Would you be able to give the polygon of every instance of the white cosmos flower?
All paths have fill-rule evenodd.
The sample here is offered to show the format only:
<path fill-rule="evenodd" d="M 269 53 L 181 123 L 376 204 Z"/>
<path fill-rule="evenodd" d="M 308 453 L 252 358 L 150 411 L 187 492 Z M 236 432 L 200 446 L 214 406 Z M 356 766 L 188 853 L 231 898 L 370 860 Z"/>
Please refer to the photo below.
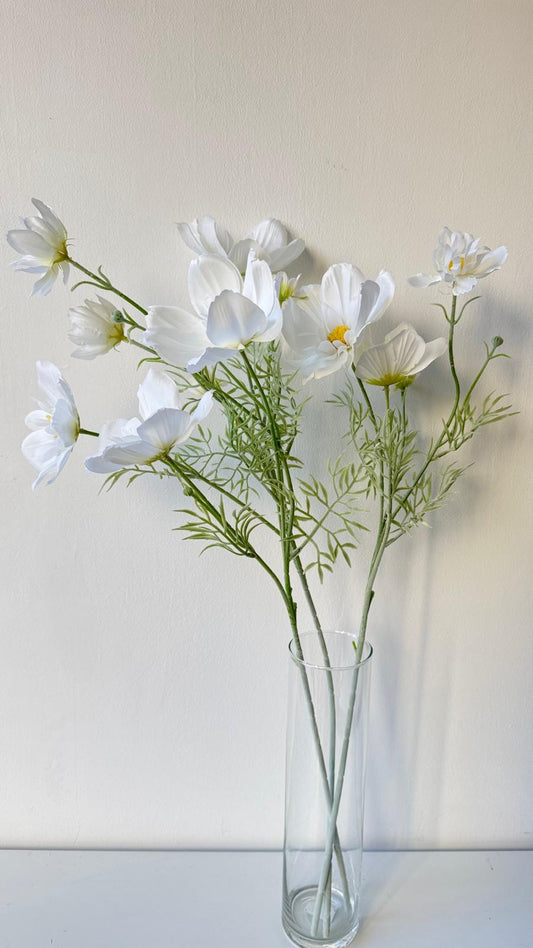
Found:
<path fill-rule="evenodd" d="M 191 262 L 188 273 L 189 294 L 195 313 L 176 307 L 153 306 L 149 308 L 143 342 L 155 350 L 162 359 L 175 366 L 186 367 L 189 372 L 197 372 L 202 368 L 235 357 L 237 351 L 254 342 L 266 342 L 274 340 L 281 333 L 282 315 L 276 285 L 268 264 L 263 260 L 256 260 L 252 250 L 249 255 L 244 278 L 230 259 L 209 255 L 201 256 Z"/>
<path fill-rule="evenodd" d="M 206 418 L 212 407 L 213 395 L 211 391 L 204 394 L 193 412 L 183 410 L 180 396 L 175 383 L 170 376 L 159 369 L 151 368 L 138 390 L 139 408 L 141 418 L 121 419 L 106 423 L 102 428 L 99 436 L 97 452 L 85 460 L 86 468 L 92 472 L 106 474 L 129 467 L 153 463 L 171 452 L 191 435 L 195 427 Z"/>
<path fill-rule="evenodd" d="M 7 233 L 8 243 L 23 256 L 12 264 L 16 269 L 41 275 L 33 287 L 32 295 L 45 295 L 49 293 L 61 268 L 65 284 L 69 271 L 67 244 L 67 232 L 63 224 L 49 207 L 38 199 L 31 199 L 40 216 L 24 218 L 23 222 L 26 229 L 12 230 Z"/>
<path fill-rule="evenodd" d="M 28 414 L 25 421 L 31 432 L 22 442 L 22 452 L 26 459 L 36 468 L 39 473 L 32 486 L 36 487 L 43 481 L 50 484 L 55 480 L 67 461 L 79 434 L 80 422 L 72 392 L 57 366 L 47 361 L 37 361 L 38 383 L 42 393 L 42 400 L 37 400 L 38 408 Z"/>
<path fill-rule="evenodd" d="M 212 217 L 207 216 L 194 220 L 190 223 L 177 223 L 178 229 L 185 244 L 198 255 L 202 256 L 206 254 L 227 257 L 234 263 L 240 272 L 244 273 L 250 251 L 253 250 L 256 258 L 265 260 L 273 272 L 277 272 L 288 266 L 301 255 L 305 247 L 303 240 L 299 239 L 289 240 L 288 231 L 278 219 L 268 219 L 261 222 L 242 240 L 235 242 L 227 230 L 219 226 Z"/>
<path fill-rule="evenodd" d="M 68 313 L 71 324 L 71 330 L 67 337 L 79 347 L 72 353 L 73 357 L 88 360 L 106 353 L 126 338 L 124 332 L 123 323 L 120 318 L 120 313 L 114 304 L 99 296 L 97 301 L 86 299 L 85 304 L 75 308 L 71 308 Z"/>
<path fill-rule="evenodd" d="M 303 298 L 289 297 L 283 308 L 283 335 L 287 348 L 287 357 L 291 364 L 302 372 L 306 381 L 311 378 L 320 378 L 335 372 L 347 363 L 353 362 L 356 343 L 365 327 L 381 316 L 391 301 L 394 293 L 394 283 L 391 273 L 382 269 L 375 281 L 366 279 L 359 269 L 346 263 L 332 265 L 324 275 L 321 284 L 302 287 Z"/>
<path fill-rule="evenodd" d="M 477 281 L 501 267 L 507 258 L 508 252 L 505 246 L 501 246 L 494 250 L 480 245 L 480 240 L 467 233 L 451 231 L 445 227 L 439 235 L 438 244 L 433 256 L 436 273 L 434 275 L 418 274 L 409 278 L 409 283 L 415 287 L 424 288 L 439 282 L 451 285 L 452 293 L 458 295 L 468 292 L 476 285 Z"/>
<path fill-rule="evenodd" d="M 356 362 L 355 372 L 360 379 L 370 384 L 385 387 L 392 385 L 402 388 L 406 387 L 414 381 L 414 377 L 445 352 L 447 345 L 446 339 L 441 337 L 426 343 L 410 324 L 403 323 L 386 335 L 382 343 L 367 348 Z"/>

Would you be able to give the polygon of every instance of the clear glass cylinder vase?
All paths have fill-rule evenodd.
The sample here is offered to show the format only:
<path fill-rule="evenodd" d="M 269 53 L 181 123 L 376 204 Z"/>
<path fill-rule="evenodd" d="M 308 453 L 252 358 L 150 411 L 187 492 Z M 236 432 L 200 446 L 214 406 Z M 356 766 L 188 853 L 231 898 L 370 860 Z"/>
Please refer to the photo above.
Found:
<path fill-rule="evenodd" d="M 360 657 L 353 635 L 337 632 L 307 633 L 290 643 L 289 695 L 287 728 L 284 861 L 282 922 L 285 932 L 292 941 L 303 948 L 340 948 L 349 944 L 358 930 L 363 832 L 365 758 L 372 647 L 366 642 Z"/>

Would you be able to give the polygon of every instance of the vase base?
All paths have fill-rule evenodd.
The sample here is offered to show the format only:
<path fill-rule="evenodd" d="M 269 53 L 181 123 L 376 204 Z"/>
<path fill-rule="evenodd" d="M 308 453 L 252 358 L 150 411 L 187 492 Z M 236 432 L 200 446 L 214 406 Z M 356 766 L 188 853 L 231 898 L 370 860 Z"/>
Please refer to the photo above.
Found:
<path fill-rule="evenodd" d="M 342 893 L 334 889 L 331 894 L 331 908 L 329 932 L 326 936 L 324 922 L 320 920 L 317 936 L 310 935 L 315 906 L 317 890 L 317 886 L 310 886 L 293 893 L 284 907 L 282 922 L 286 934 L 290 940 L 301 948 L 347 948 L 357 933 L 360 924 L 352 905 L 347 908 Z"/>

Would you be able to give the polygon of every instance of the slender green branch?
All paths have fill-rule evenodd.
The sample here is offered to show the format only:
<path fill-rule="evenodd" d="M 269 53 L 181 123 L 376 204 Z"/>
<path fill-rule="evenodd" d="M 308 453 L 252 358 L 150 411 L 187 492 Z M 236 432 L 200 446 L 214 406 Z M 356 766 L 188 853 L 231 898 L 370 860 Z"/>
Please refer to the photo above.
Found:
<path fill-rule="evenodd" d="M 98 275 L 89 270 L 69 256 L 67 256 L 67 260 L 70 264 L 90 278 L 94 283 L 102 289 L 113 293 L 131 305 L 141 313 L 146 316 L 148 311 L 130 297 L 125 294 L 112 285 L 108 279 Z"/>
<path fill-rule="evenodd" d="M 130 337 L 128 337 L 126 341 L 130 344 L 145 351 L 149 353 L 153 356 L 158 356 L 155 350 L 145 345 Z"/>
<path fill-rule="evenodd" d="M 182 459 L 180 457 L 179 465 L 184 471 L 190 479 L 198 479 L 205 483 L 243 509 L 251 510 L 250 506 L 234 494 L 226 489 L 215 481 L 211 480 L 202 474 Z M 278 528 L 262 515 L 255 510 L 253 510 L 254 517 L 260 521 L 265 526 L 272 531 L 279 537 L 279 532 Z"/>

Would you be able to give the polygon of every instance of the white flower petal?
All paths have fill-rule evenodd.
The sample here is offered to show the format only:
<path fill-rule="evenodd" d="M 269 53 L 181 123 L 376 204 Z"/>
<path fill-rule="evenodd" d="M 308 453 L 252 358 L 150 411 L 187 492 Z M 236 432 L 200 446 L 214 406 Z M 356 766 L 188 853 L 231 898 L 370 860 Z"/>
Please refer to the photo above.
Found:
<path fill-rule="evenodd" d="M 58 436 L 53 434 L 50 430 L 41 428 L 30 433 L 24 440 L 21 447 L 22 453 L 32 466 L 39 471 L 39 475 L 33 483 L 31 488 L 35 489 L 42 482 L 49 484 L 53 483 L 64 466 L 72 451 L 72 446 L 65 447 Z"/>
<path fill-rule="evenodd" d="M 71 327 L 68 337 L 78 348 L 72 353 L 73 357 L 83 359 L 93 359 L 102 354 L 106 353 L 123 341 L 125 337 L 123 324 L 114 320 L 117 309 L 115 304 L 99 296 L 97 300 L 86 299 L 84 305 L 68 310 Z"/>
<path fill-rule="evenodd" d="M 417 364 L 413 369 L 411 374 L 417 374 L 427 367 L 431 363 L 446 352 L 448 345 L 447 341 L 442 336 L 436 339 L 426 343 L 424 354 Z"/>
<path fill-rule="evenodd" d="M 235 348 L 228 348 L 209 346 L 199 357 L 190 361 L 187 366 L 187 371 L 192 374 L 199 372 L 203 368 L 212 366 L 220 362 L 227 361 L 237 356 L 238 352 Z"/>
<path fill-rule="evenodd" d="M 152 444 L 138 440 L 120 442 L 104 449 L 103 453 L 88 457 L 85 462 L 86 469 L 94 473 L 107 474 L 121 469 L 143 465 L 156 459 L 158 453 Z"/>
<path fill-rule="evenodd" d="M 174 445 L 186 439 L 194 426 L 191 416 L 188 412 L 172 408 L 161 408 L 142 423 L 138 430 L 138 435 L 142 442 L 152 444 L 152 458 L 158 453 L 168 453 Z"/>
<path fill-rule="evenodd" d="M 8 243 L 23 256 L 12 264 L 16 269 L 33 273 L 37 272 L 43 274 L 34 286 L 33 293 L 45 295 L 49 292 L 59 272 L 62 267 L 65 283 L 68 277 L 67 248 L 67 233 L 65 227 L 52 211 L 44 203 L 35 199 L 32 201 L 42 216 L 24 218 L 25 230 L 10 230 L 7 236 Z"/>
<path fill-rule="evenodd" d="M 286 303 L 283 310 L 283 335 L 290 348 L 296 352 L 302 352 L 306 350 L 316 348 L 325 337 L 320 300 L 320 286 L 307 286 L 302 289 L 303 299 L 289 298 Z"/>
<path fill-rule="evenodd" d="M 266 314 L 251 300 L 239 293 L 226 290 L 217 296 L 210 306 L 207 321 L 207 335 L 213 346 L 225 348 L 234 348 L 248 343 L 258 334 L 265 331 L 267 324 Z"/>
<path fill-rule="evenodd" d="M 188 273 L 188 285 L 190 298 L 194 308 L 200 316 L 206 317 L 212 302 L 223 290 L 231 290 L 237 293 L 242 292 L 243 282 L 239 271 L 230 260 L 212 255 L 205 255 L 191 262 Z"/>
<path fill-rule="evenodd" d="M 268 259 L 268 256 L 259 243 L 249 238 L 235 242 L 230 252 L 229 257 L 241 274 L 245 272 L 249 256 L 252 251 L 257 259 Z"/>
<path fill-rule="evenodd" d="M 274 277 L 266 261 L 255 259 L 252 251 L 248 259 L 242 293 L 251 300 L 264 312 L 265 316 L 269 315 L 274 307 L 275 302 L 278 298 L 275 288 Z"/>
<path fill-rule="evenodd" d="M 379 295 L 366 320 L 367 324 L 376 320 L 384 313 L 393 299 L 395 291 L 395 284 L 393 276 L 389 271 L 381 270 L 378 275 L 375 281 L 379 288 Z"/>
<path fill-rule="evenodd" d="M 437 275 L 433 278 L 421 273 L 408 279 L 412 285 L 420 287 L 428 286 L 440 280 L 451 286 L 454 295 L 459 295 L 470 291 L 480 279 L 500 268 L 507 258 L 507 249 L 502 246 L 493 251 L 482 245 L 479 238 L 474 239 L 472 235 L 466 232 L 452 231 L 448 228 L 443 228 L 438 238 L 438 245 L 433 254 L 433 258 Z"/>
<path fill-rule="evenodd" d="M 282 330 L 283 322 L 283 315 L 281 306 L 277 297 L 275 297 L 273 308 L 268 316 L 265 330 L 256 334 L 254 338 L 255 342 L 271 342 L 278 338 Z"/>
<path fill-rule="evenodd" d="M 77 414 L 73 416 L 72 407 L 66 399 L 60 398 L 56 403 L 50 425 L 52 429 L 59 437 L 65 447 L 72 446 L 78 438 L 79 432 L 79 421 Z"/>
<path fill-rule="evenodd" d="M 198 357 L 209 343 L 206 333 L 205 320 L 197 315 L 177 307 L 154 306 L 149 308 L 146 319 L 147 329 L 142 336 L 144 344 L 155 350 L 160 357 L 170 364 L 181 368 L 185 367 L 190 360 Z"/>
<path fill-rule="evenodd" d="M 269 256 L 269 262 L 273 272 L 277 272 L 283 270 L 295 261 L 303 252 L 305 248 L 305 244 L 303 240 L 299 239 L 295 239 L 280 249 L 272 251 Z"/>
<path fill-rule="evenodd" d="M 25 230 L 10 230 L 7 235 L 7 240 L 11 247 L 18 252 L 31 257 L 39 261 L 43 261 L 43 265 L 47 266 L 53 262 L 55 255 L 54 248 L 39 234 L 27 229 Z"/>
<path fill-rule="evenodd" d="M 44 398 L 43 404 L 52 412 L 58 397 L 60 397 L 60 382 L 62 377 L 59 368 L 54 364 L 47 360 L 38 360 L 36 364 L 38 384 Z"/>
<path fill-rule="evenodd" d="M 175 381 L 166 373 L 158 368 L 151 367 L 142 383 L 139 385 L 138 392 L 139 409 L 142 418 L 146 419 L 162 408 L 170 408 L 177 409 L 181 408 L 181 399 Z"/>
<path fill-rule="evenodd" d="M 49 294 L 57 278 L 59 270 L 58 265 L 52 265 L 47 271 L 34 285 L 32 291 L 32 296 L 36 295 L 40 295 L 44 296 Z"/>
<path fill-rule="evenodd" d="M 233 245 L 233 241 L 228 231 L 216 224 L 215 220 L 210 215 L 194 220 L 190 223 L 177 223 L 179 233 L 186 245 L 198 255 L 209 254 L 219 254 L 226 257 Z"/>
<path fill-rule="evenodd" d="M 288 234 L 286 229 L 282 223 L 276 219 L 266 219 L 254 227 L 247 237 L 255 241 L 268 253 L 279 249 L 285 246 L 288 241 Z"/>
<path fill-rule="evenodd" d="M 457 277 L 453 280 L 452 291 L 453 295 L 461 295 L 470 291 L 477 284 L 477 278 L 473 276 L 466 276 L 462 277 Z"/>
<path fill-rule="evenodd" d="M 365 277 L 359 269 L 347 263 L 333 264 L 325 273 L 321 285 L 322 306 L 327 332 L 333 331 L 338 325 L 344 325 L 350 328 L 355 328 L 358 319 L 361 303 L 361 288 Z"/>
<path fill-rule="evenodd" d="M 194 424 L 200 424 L 209 414 L 213 407 L 214 395 L 214 391 L 207 391 L 201 398 L 196 408 L 192 413 L 191 417 Z"/>
<path fill-rule="evenodd" d="M 62 241 L 67 239 L 67 232 L 65 227 L 61 221 L 48 205 L 40 200 L 32 197 L 32 202 L 41 215 L 43 219 Z"/>
<path fill-rule="evenodd" d="M 42 409 L 38 409 L 31 412 L 26 416 L 25 421 L 26 426 L 32 430 L 36 430 L 49 427 L 51 420 L 51 413 Z"/>
<path fill-rule="evenodd" d="M 414 287 L 419 288 L 426 288 L 441 281 L 441 275 L 436 275 L 432 276 L 420 273 L 408 278 L 408 283 Z"/>
<path fill-rule="evenodd" d="M 479 277 L 488 275 L 501 267 L 508 257 L 508 251 L 505 246 L 501 246 L 492 251 L 487 252 L 482 258 L 478 265 L 474 268 L 473 272 Z"/>
<path fill-rule="evenodd" d="M 426 344 L 420 335 L 408 324 L 402 323 L 386 336 L 383 342 L 366 349 L 356 361 L 356 375 L 364 381 L 383 386 L 409 384 L 413 376 L 419 373 L 447 349 L 447 341 L 441 337 Z"/>

